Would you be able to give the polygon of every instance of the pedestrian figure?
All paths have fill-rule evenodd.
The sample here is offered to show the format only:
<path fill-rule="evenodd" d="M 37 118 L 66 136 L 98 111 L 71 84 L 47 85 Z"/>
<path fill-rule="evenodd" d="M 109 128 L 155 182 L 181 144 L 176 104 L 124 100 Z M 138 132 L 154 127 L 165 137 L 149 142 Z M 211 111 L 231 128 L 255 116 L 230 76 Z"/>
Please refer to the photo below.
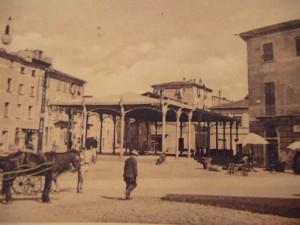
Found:
<path fill-rule="evenodd" d="M 137 185 L 136 178 L 138 175 L 137 165 L 136 156 L 138 156 L 138 152 L 136 150 L 132 150 L 130 153 L 131 157 L 125 160 L 124 171 L 124 175 L 123 173 L 124 180 L 126 183 L 125 197 L 127 200 L 130 199 L 130 193 L 135 189 Z"/>

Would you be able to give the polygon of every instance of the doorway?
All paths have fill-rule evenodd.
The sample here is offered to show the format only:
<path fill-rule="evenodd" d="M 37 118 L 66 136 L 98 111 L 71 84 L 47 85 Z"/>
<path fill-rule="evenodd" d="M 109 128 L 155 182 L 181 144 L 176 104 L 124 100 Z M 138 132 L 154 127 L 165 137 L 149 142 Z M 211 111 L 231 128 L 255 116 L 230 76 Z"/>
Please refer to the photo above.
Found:
<path fill-rule="evenodd" d="M 268 139 L 269 144 L 267 145 L 266 146 L 266 154 L 267 158 L 266 160 L 267 164 L 267 168 L 271 168 L 276 166 L 278 162 L 278 141 L 273 139 Z"/>

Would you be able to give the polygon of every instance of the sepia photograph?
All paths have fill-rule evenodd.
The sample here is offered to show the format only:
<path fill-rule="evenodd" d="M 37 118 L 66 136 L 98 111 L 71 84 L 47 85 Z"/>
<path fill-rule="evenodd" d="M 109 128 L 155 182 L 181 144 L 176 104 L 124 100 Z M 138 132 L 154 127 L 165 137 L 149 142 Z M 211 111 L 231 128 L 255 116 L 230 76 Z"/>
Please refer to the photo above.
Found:
<path fill-rule="evenodd" d="M 123 225 L 127 224 L 200 225 L 300 225 L 300 0 L 32 0 L 0 0 L 0 224 L 22 225 L 37 224 L 84 224 Z"/>

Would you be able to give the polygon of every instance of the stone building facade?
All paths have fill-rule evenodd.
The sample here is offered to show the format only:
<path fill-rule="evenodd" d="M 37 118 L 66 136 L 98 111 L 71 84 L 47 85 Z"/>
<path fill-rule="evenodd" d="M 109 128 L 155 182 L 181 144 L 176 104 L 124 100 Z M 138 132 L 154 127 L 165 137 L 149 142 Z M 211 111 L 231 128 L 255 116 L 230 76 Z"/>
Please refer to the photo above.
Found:
<path fill-rule="evenodd" d="M 268 168 L 277 164 L 278 162 L 285 161 L 290 168 L 291 164 L 291 153 L 285 148 L 292 142 L 300 139 L 300 73 L 300 20 L 295 20 L 256 29 L 246 32 L 240 34 L 240 37 L 247 43 L 248 69 L 249 105 L 250 125 L 250 131 L 258 134 L 266 138 L 270 144 L 263 146 L 255 145 L 254 152 L 254 161 L 258 165 L 263 165 Z"/>
<path fill-rule="evenodd" d="M 52 58 L 44 57 L 41 50 L 26 50 L 13 53 L 8 53 L 2 48 L 0 54 L 0 138 L 0 151 L 7 153 L 18 150 L 47 151 L 52 149 L 53 142 L 56 141 L 55 144 L 60 151 L 65 151 L 70 142 L 66 135 L 71 136 L 71 129 L 76 130 L 79 135 L 81 126 L 75 127 L 67 122 L 68 115 L 65 110 L 59 108 L 55 109 L 50 108 L 48 103 L 55 99 L 82 99 L 85 81 L 79 79 L 56 70 L 52 68 Z M 80 113 L 76 114 L 80 119 Z"/>

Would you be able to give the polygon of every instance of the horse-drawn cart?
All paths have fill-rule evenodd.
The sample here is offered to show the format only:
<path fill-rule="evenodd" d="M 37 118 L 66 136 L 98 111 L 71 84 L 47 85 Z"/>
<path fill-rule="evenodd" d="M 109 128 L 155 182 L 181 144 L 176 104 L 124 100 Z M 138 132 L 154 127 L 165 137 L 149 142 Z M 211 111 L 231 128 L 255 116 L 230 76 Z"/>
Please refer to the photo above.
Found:
<path fill-rule="evenodd" d="M 52 169 L 52 165 L 44 163 L 35 167 L 29 168 L 25 166 L 24 168 L 23 168 L 6 172 L 0 171 L 0 187 L 2 191 L 2 185 L 3 181 L 13 180 L 12 186 L 11 186 L 13 191 L 18 194 L 36 194 L 42 191 L 43 185 L 43 178 L 40 174 L 48 170 Z"/>

